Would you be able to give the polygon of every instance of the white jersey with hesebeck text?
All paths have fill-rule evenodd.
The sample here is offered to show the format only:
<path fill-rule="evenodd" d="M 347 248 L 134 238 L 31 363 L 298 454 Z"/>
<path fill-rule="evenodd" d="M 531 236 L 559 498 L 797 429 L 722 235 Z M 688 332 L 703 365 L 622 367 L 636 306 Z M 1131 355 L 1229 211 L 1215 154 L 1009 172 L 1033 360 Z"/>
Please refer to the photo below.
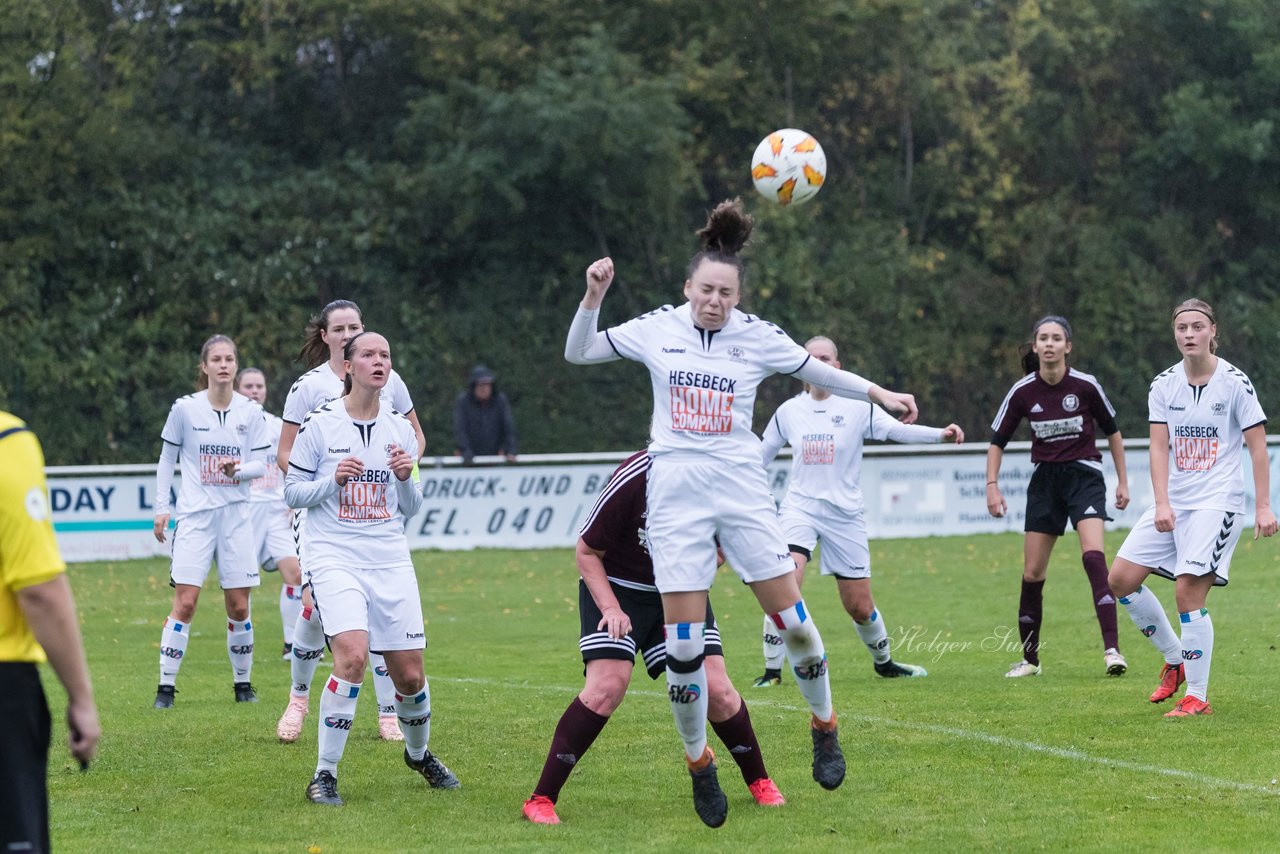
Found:
<path fill-rule="evenodd" d="M 1149 389 L 1149 421 L 1168 425 L 1170 445 L 1168 491 L 1170 507 L 1175 510 L 1212 509 L 1243 513 L 1245 504 L 1241 456 L 1243 431 L 1267 421 L 1250 379 L 1242 372 L 1219 356 L 1217 367 L 1209 382 L 1202 386 L 1191 386 L 1181 362 L 1157 376 Z"/>
<path fill-rule="evenodd" d="M 182 476 L 179 480 L 173 518 L 179 520 L 188 514 L 249 500 L 250 482 L 227 477 L 221 466 L 231 460 L 241 465 L 262 454 L 271 444 L 262 408 L 246 396 L 233 392 L 229 408 L 224 411 L 215 410 L 209 402 L 207 389 L 176 399 L 172 406 L 161 435 L 163 442 L 179 447 L 179 462 Z"/>
<path fill-rule="evenodd" d="M 942 430 L 938 428 L 901 424 L 880 407 L 870 403 L 833 396 L 817 402 L 806 392 L 782 403 L 766 427 L 762 437 L 763 463 L 767 466 L 776 456 L 781 447 L 789 444 L 794 451 L 785 500 L 799 498 L 829 502 L 842 511 L 850 513 L 862 510 L 864 504 L 859 480 L 865 440 L 928 443 L 941 442 Z"/>
<path fill-rule="evenodd" d="M 270 441 L 267 451 L 267 470 L 264 476 L 251 481 L 251 502 L 255 504 L 270 504 L 286 510 L 283 493 L 283 475 L 277 463 L 278 445 L 283 423 L 279 417 L 264 410 L 264 416 L 266 424 L 266 434 Z"/>
<path fill-rule="evenodd" d="M 324 404 L 341 397 L 343 393 L 344 379 L 333 371 L 327 361 L 302 375 L 291 388 L 286 398 L 282 418 L 287 423 L 300 425 L 308 413 Z M 393 369 L 380 396 L 400 413 L 407 414 L 413 411 L 413 403 L 406 385 L 398 373 Z"/>
<path fill-rule="evenodd" d="M 289 460 L 289 467 L 306 473 L 312 481 L 332 480 L 338 463 L 349 456 L 358 457 L 366 466 L 362 477 L 350 480 L 322 503 L 309 508 L 301 539 L 309 571 L 332 567 L 365 568 L 388 568 L 402 566 L 409 560 L 405 524 L 396 489 L 397 479 L 388 464 L 391 445 L 397 445 L 416 458 L 419 451 L 413 425 L 383 399 L 377 418 L 367 422 L 352 420 L 341 400 L 325 404 L 305 417 Z"/>
<path fill-rule="evenodd" d="M 810 355 L 775 325 L 734 309 L 723 329 L 713 332 L 696 327 L 689 303 L 676 308 L 664 306 L 605 332 L 611 345 L 620 356 L 644 363 L 650 371 L 654 397 L 654 412 L 649 450 L 653 456 L 676 451 L 693 451 L 726 461 L 759 466 L 761 445 L 752 430 L 753 406 L 759 382 L 775 373 L 793 373 L 804 365 Z"/>

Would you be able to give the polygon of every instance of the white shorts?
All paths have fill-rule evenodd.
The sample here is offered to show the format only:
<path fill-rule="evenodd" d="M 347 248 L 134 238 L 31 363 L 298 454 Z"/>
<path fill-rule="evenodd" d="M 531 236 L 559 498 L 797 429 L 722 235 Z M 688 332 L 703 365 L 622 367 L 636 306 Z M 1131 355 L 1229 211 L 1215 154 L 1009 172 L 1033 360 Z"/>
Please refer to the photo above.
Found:
<path fill-rule="evenodd" d="M 850 513 L 839 509 L 827 502 L 788 496 L 783 502 L 778 514 L 779 521 L 785 535 L 787 544 L 801 547 L 812 553 L 820 539 L 822 547 L 820 566 L 822 575 L 853 579 L 870 577 L 870 554 L 863 510 Z"/>
<path fill-rule="evenodd" d="M 184 515 L 176 524 L 172 537 L 171 579 L 173 583 L 202 587 L 211 565 L 216 560 L 220 586 L 224 589 L 259 587 L 260 582 L 249 502 L 242 501 L 220 507 Z"/>
<path fill-rule="evenodd" d="M 297 557 L 292 532 L 292 510 L 273 502 L 251 503 L 250 506 L 254 531 L 257 560 L 261 567 L 275 567 L 280 560 Z"/>
<path fill-rule="evenodd" d="M 776 510 L 763 467 L 743 464 L 733 465 L 689 454 L 655 456 L 647 483 L 647 539 L 654 567 L 656 585 L 661 593 L 710 590 L 715 577 L 717 564 L 715 537 L 719 542 L 735 572 L 747 583 L 765 580 L 793 572 L 795 567 L 776 517 Z"/>
<path fill-rule="evenodd" d="M 347 631 L 366 631 L 369 636 L 369 650 L 373 652 L 422 649 L 426 646 L 423 617 L 416 576 L 411 564 L 393 568 L 379 568 L 325 567 L 308 573 L 315 605 L 320 614 L 326 635 L 332 637 Z"/>
<path fill-rule="evenodd" d="M 1154 524 L 1155 510 L 1153 505 L 1145 512 L 1126 538 L 1116 556 L 1138 565 L 1152 568 L 1154 573 L 1171 580 L 1180 575 L 1203 575 L 1214 572 L 1214 586 L 1224 586 L 1228 583 L 1229 565 L 1243 527 L 1243 513 L 1212 509 L 1176 510 L 1174 531 L 1165 533 L 1157 531 Z"/>

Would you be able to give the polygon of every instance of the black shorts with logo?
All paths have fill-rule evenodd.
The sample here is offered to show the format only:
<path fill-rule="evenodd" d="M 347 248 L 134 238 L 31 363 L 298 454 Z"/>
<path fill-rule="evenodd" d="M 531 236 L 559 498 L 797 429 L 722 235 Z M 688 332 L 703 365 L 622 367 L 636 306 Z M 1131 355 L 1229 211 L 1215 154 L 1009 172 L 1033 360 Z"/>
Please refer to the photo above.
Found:
<path fill-rule="evenodd" d="M 1082 519 L 1097 518 L 1108 521 L 1112 518 L 1106 515 L 1106 489 L 1104 477 L 1100 470 L 1080 462 L 1062 463 L 1039 463 L 1028 484 L 1024 531 L 1057 536 L 1064 535 L 1068 519 L 1075 528 Z"/>
<path fill-rule="evenodd" d="M 642 654 L 645 667 L 651 679 L 656 679 L 665 672 L 665 651 L 664 618 L 661 596 L 658 592 L 625 587 L 610 580 L 610 586 L 622 609 L 631 620 L 632 628 L 628 635 L 616 640 L 609 637 L 608 632 L 598 628 L 603 616 L 585 584 L 579 580 L 579 606 L 581 625 L 579 646 L 584 662 L 599 659 L 614 659 L 634 662 L 638 650 Z M 705 655 L 723 656 L 720 636 L 709 600 L 705 617 Z"/>

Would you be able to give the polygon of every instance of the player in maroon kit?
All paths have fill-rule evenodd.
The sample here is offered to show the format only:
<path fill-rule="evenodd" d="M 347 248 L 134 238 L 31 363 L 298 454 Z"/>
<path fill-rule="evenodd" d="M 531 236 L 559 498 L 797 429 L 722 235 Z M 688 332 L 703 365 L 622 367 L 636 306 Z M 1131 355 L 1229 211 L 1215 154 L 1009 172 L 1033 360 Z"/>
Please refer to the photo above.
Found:
<path fill-rule="evenodd" d="M 1114 505 L 1123 511 L 1129 500 L 1123 445 L 1113 409 L 1096 378 L 1069 367 L 1065 359 L 1071 351 L 1071 328 L 1065 317 L 1047 316 L 1034 325 L 1030 349 L 1022 359 L 1027 374 L 1009 390 L 992 425 L 994 433 L 987 456 L 986 497 L 989 513 L 1002 518 L 1009 509 L 997 483 L 1003 449 L 1024 417 L 1032 429 L 1032 461 L 1036 468 L 1028 486 L 1025 519 L 1024 564 L 1019 612 L 1019 633 L 1024 657 L 1006 673 L 1007 678 L 1040 675 L 1039 646 L 1043 589 L 1048 562 L 1057 539 L 1063 535 L 1069 518 L 1079 535 L 1085 572 L 1091 585 L 1095 610 L 1102 633 L 1106 674 L 1119 677 L 1128 667 L 1118 648 L 1115 598 L 1108 584 L 1108 566 L 1103 547 L 1106 495 L 1101 456 L 1095 445 L 1095 422 L 1106 433 L 1118 480 Z"/>
<path fill-rule="evenodd" d="M 577 542 L 576 556 L 579 573 L 580 648 L 585 665 L 585 686 L 560 718 L 537 786 L 522 808 L 525 817 L 536 824 L 559 824 L 554 804 L 570 773 L 623 700 L 631 678 L 637 651 L 641 652 L 648 675 L 655 680 L 665 673 L 666 657 L 663 610 L 646 541 L 646 488 L 651 459 L 643 450 L 626 459 L 611 476 L 594 505 Z M 756 803 L 779 807 L 786 801 L 767 774 L 745 702 L 727 677 L 718 630 L 709 603 L 706 612 L 706 665 L 709 721 L 738 765 Z"/>

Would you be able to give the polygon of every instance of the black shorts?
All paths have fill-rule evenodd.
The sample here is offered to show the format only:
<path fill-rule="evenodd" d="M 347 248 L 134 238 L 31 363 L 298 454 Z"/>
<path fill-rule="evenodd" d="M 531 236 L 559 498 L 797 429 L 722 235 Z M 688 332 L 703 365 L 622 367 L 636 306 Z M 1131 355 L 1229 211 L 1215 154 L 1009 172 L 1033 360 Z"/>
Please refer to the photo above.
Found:
<path fill-rule="evenodd" d="M 600 659 L 613 659 L 635 662 L 637 649 L 642 653 L 645 667 L 651 679 L 656 679 L 665 672 L 666 654 L 665 650 L 664 619 L 661 596 L 658 592 L 632 589 L 610 581 L 610 586 L 622 609 L 631 620 L 632 628 L 628 635 L 616 640 L 609 637 L 608 633 L 597 628 L 603 617 L 585 583 L 579 580 L 579 606 L 581 625 L 579 646 L 584 662 Z M 720 636 L 709 600 L 706 611 L 705 655 L 723 656 Z"/>
<path fill-rule="evenodd" d="M 1028 485 L 1024 530 L 1054 536 L 1064 535 L 1068 518 L 1075 528 L 1082 519 L 1098 518 L 1108 522 L 1112 518 L 1106 515 L 1106 488 L 1102 471 L 1079 462 L 1064 463 L 1042 463 L 1037 466 Z"/>
<path fill-rule="evenodd" d="M 18 850 L 49 851 L 47 777 L 51 724 L 49 712 L 36 665 L 27 663 L 0 662 L 0 680 L 6 688 L 0 692 L 0 785 L 4 786 L 0 800 L 0 851 Z"/>

